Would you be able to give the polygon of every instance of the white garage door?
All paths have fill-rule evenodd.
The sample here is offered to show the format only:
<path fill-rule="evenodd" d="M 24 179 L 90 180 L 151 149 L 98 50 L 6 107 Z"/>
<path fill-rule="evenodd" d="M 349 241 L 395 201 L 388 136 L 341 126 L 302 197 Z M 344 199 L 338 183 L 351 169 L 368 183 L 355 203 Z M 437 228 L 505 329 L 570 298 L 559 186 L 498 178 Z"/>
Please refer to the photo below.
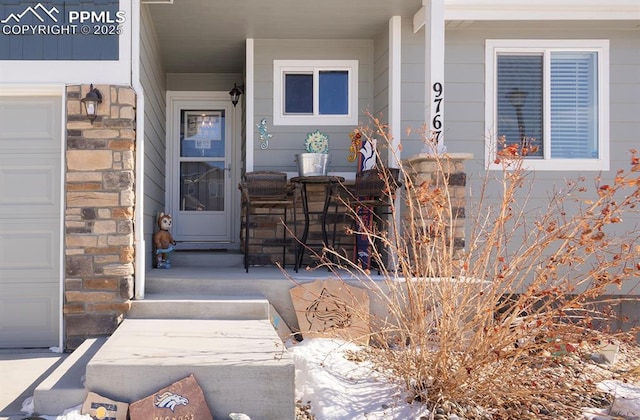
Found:
<path fill-rule="evenodd" d="M 19 347 L 46 347 L 58 345 L 60 317 L 60 241 L 61 205 L 60 201 L 61 171 L 61 98 L 57 96 L 28 97 L 10 96 L 0 96 L 0 348 Z"/>

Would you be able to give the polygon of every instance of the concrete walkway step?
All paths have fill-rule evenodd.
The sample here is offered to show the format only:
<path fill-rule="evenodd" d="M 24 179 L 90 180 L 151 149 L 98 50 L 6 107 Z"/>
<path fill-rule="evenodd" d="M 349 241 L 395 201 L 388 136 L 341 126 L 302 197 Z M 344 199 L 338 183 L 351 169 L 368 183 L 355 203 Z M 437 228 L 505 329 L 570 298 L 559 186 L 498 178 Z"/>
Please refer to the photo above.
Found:
<path fill-rule="evenodd" d="M 293 420 L 295 415 L 294 376 L 295 370 L 292 356 L 284 347 L 269 320 L 125 319 L 115 332 L 88 363 L 86 369 L 86 388 L 110 399 L 128 402 L 139 400 L 193 373 L 202 388 L 207 402 L 214 418 L 225 419 L 232 412 L 241 412 L 256 420 Z"/>
<path fill-rule="evenodd" d="M 225 268 L 232 267 L 238 268 L 238 271 L 242 269 L 244 262 L 243 254 L 238 250 L 190 250 L 186 251 L 178 249 L 172 253 L 170 257 L 172 267 L 206 267 L 219 269 L 225 267 Z"/>
<path fill-rule="evenodd" d="M 72 353 L 43 381 L 35 389 L 33 394 L 35 412 L 40 414 L 57 415 L 69 408 L 82 404 L 88 395 L 84 385 L 85 369 L 88 362 L 98 351 L 102 345 L 106 342 L 107 338 L 94 338 L 86 340 Z"/>
<path fill-rule="evenodd" d="M 134 301 L 127 317 L 111 337 L 87 340 L 61 363 L 34 391 L 34 407 L 37 413 L 55 415 L 83 403 L 89 390 L 106 397 L 131 403 L 191 374 L 199 381 L 215 418 L 227 418 L 230 412 L 254 413 L 252 419 L 270 419 L 285 420 L 294 418 L 294 364 L 283 343 L 293 334 L 268 299 L 260 295 L 224 296 L 198 295 L 179 293 L 148 294 L 144 300 Z"/>
<path fill-rule="evenodd" d="M 144 300 L 132 301 L 131 309 L 127 314 L 127 318 L 134 319 L 206 319 L 233 320 L 270 319 L 270 303 L 266 298 L 259 296 L 252 296 L 232 297 L 228 296 L 218 297 L 205 297 L 189 295 L 167 294 L 146 295 Z"/>
<path fill-rule="evenodd" d="M 229 296 L 207 297 L 178 294 L 148 294 L 144 300 L 132 301 L 132 306 L 127 315 L 127 319 L 195 319 L 238 320 L 261 320 L 268 319 L 280 338 L 284 342 L 292 338 L 294 334 L 288 324 L 271 303 L 265 298 L 261 296 L 247 296 L 233 297 Z"/>

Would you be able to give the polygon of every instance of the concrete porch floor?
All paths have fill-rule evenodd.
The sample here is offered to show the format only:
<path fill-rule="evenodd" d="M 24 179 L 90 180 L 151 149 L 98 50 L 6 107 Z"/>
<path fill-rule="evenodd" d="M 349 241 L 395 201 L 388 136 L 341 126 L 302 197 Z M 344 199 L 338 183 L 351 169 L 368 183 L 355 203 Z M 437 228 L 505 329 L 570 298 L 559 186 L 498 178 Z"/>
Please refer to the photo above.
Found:
<path fill-rule="evenodd" d="M 241 267 L 208 267 L 196 266 L 188 267 L 180 266 L 167 269 L 153 269 L 147 272 L 146 276 L 147 282 L 147 287 L 157 279 L 178 278 L 187 278 L 202 279 L 214 281 L 235 280 L 284 280 L 301 281 L 340 277 L 346 280 L 358 280 L 357 276 L 344 270 L 338 270 L 335 274 L 324 267 L 309 269 L 302 268 L 296 273 L 292 267 L 288 266 L 283 269 L 273 265 L 271 266 L 251 266 L 248 273 Z M 383 280 L 382 276 L 377 274 L 377 271 L 373 270 L 370 277 L 376 281 Z"/>
<path fill-rule="evenodd" d="M 211 300 L 229 298 L 266 298 L 292 330 L 297 330 L 298 324 L 289 292 L 294 287 L 317 280 L 340 279 L 353 286 L 369 289 L 371 309 L 372 314 L 383 315 L 386 311 L 375 297 L 379 294 L 378 288 L 385 289 L 385 278 L 374 271 L 370 276 L 359 278 L 345 270 L 334 272 L 328 271 L 325 267 L 311 270 L 300 269 L 297 274 L 291 266 L 283 270 L 276 266 L 262 266 L 250 267 L 248 274 L 242 267 L 180 267 L 165 269 L 153 269 L 146 274 L 144 301 L 163 301 L 170 302 L 190 300 Z"/>

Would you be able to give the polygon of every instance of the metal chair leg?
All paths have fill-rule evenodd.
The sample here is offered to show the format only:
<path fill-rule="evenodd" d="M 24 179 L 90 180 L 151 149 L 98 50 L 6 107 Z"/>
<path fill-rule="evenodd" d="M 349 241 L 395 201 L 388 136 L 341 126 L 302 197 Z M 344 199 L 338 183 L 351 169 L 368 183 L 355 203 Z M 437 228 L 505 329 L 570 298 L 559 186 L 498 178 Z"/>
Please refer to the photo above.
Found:
<path fill-rule="evenodd" d="M 246 274 L 249 270 L 249 258 L 248 254 L 249 250 L 249 232 L 250 220 L 249 222 L 250 214 L 250 207 L 248 203 L 246 203 L 245 210 L 245 227 L 244 250 L 244 263 Z"/>
<path fill-rule="evenodd" d="M 284 213 L 283 211 L 284 216 L 283 219 L 284 221 L 283 232 L 282 257 L 283 255 L 282 262 L 282 267 L 285 268 L 286 266 L 286 248 L 287 242 L 286 244 L 287 230 L 287 207 L 284 207 Z"/>

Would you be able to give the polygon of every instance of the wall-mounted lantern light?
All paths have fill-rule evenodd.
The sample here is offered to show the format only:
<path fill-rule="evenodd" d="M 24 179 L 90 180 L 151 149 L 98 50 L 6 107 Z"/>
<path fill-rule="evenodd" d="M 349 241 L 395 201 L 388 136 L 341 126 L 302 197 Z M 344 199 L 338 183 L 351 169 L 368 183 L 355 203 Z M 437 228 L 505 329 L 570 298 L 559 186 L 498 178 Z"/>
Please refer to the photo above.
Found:
<path fill-rule="evenodd" d="M 242 94 L 244 89 L 244 85 L 237 86 L 235 82 L 233 89 L 228 93 L 231 97 L 231 101 L 235 109 L 240 97 Z"/>
<path fill-rule="evenodd" d="M 91 84 L 89 91 L 85 97 L 81 101 L 84 105 L 87 116 L 91 122 L 92 125 L 97 116 L 97 107 L 102 101 L 102 95 L 100 91 Z"/>

